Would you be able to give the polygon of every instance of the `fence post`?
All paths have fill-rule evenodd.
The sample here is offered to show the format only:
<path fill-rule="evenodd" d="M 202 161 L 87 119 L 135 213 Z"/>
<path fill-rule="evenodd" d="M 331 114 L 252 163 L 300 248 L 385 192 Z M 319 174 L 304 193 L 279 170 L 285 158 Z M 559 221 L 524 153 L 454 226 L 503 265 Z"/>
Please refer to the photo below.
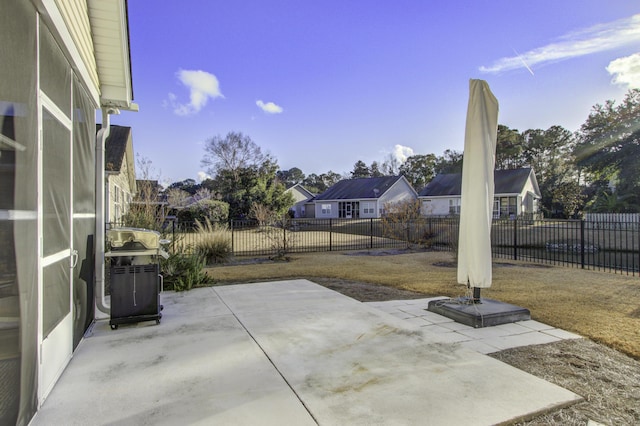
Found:
<path fill-rule="evenodd" d="M 171 238 L 172 244 L 172 252 L 175 253 L 175 220 L 173 220 L 172 223 L 172 240 Z"/>
<path fill-rule="evenodd" d="M 234 220 L 232 219 L 230 219 L 231 240 L 231 253 L 233 254 L 235 253 L 234 240 Z"/>
<path fill-rule="evenodd" d="M 585 269 L 585 220 L 581 219 L 580 223 L 581 227 L 580 229 L 581 239 L 581 269 Z"/>
<path fill-rule="evenodd" d="M 329 222 L 329 251 L 332 251 L 332 220 L 330 217 Z"/>
<path fill-rule="evenodd" d="M 517 234 L 518 226 L 517 228 L 518 217 L 514 217 L 514 230 L 513 228 L 514 235 L 513 239 L 514 245 L 514 250 L 513 252 L 514 260 L 518 260 L 518 252 L 517 254 L 518 242 Z"/>
<path fill-rule="evenodd" d="M 370 247 L 372 250 L 373 246 L 373 218 L 371 218 L 370 221 Z"/>

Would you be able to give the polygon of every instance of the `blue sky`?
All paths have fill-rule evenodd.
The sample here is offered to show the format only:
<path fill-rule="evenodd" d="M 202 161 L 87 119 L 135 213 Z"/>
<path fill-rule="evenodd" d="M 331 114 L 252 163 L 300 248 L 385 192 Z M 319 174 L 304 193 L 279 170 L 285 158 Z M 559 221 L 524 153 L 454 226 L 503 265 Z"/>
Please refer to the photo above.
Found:
<path fill-rule="evenodd" d="M 445 149 L 463 150 L 469 78 L 486 79 L 500 104 L 499 123 L 521 131 L 560 125 L 574 132 L 585 121 L 592 106 L 610 99 L 621 101 L 628 89 L 640 87 L 640 2 L 626 0 L 450 1 L 403 0 L 385 1 L 292 1 L 128 0 L 134 96 L 140 112 L 124 112 L 112 118 L 112 123 L 133 127 L 134 150 L 153 164 L 152 174 L 166 182 L 203 178 L 206 172 L 200 164 L 206 139 L 233 131 L 242 132 L 276 158 L 281 169 L 300 168 L 305 174 L 352 171 L 355 161 L 383 161 L 391 154 L 402 160 L 410 154 L 442 154 Z"/>

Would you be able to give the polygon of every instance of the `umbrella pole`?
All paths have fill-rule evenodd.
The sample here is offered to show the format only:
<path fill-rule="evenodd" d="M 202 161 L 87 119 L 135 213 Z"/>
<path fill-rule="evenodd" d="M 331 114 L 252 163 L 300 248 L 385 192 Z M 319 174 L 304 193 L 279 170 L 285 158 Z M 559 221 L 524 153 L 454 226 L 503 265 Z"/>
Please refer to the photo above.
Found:
<path fill-rule="evenodd" d="M 473 287 L 473 303 L 476 304 L 480 304 L 481 302 L 480 298 L 481 288 L 477 287 Z"/>

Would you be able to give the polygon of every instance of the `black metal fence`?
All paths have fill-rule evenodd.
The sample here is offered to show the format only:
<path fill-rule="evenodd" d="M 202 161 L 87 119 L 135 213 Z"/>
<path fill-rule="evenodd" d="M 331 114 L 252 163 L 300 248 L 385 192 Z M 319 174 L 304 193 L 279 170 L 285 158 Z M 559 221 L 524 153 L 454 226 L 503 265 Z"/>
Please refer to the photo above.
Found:
<path fill-rule="evenodd" d="M 591 221 L 583 220 L 525 220 L 494 220 L 492 231 L 492 247 L 494 257 L 509 258 L 517 260 L 527 260 L 536 262 L 635 275 L 640 274 L 640 222 Z"/>
<path fill-rule="evenodd" d="M 228 223 L 216 225 L 217 232 L 228 241 L 235 256 L 269 256 L 286 253 L 381 249 L 397 249 L 417 246 L 439 250 L 457 250 L 459 220 L 457 216 L 445 217 L 427 217 L 409 222 L 394 221 L 386 219 L 292 219 L 282 223 L 262 224 L 253 220 L 233 220 Z M 640 275 L 640 222 L 627 222 L 514 218 L 494 220 L 492 227 L 492 251 L 494 257 L 528 261 L 635 275 Z M 192 223 L 167 222 L 162 231 L 171 240 L 172 251 L 189 252 L 198 245 L 203 237 Z"/>

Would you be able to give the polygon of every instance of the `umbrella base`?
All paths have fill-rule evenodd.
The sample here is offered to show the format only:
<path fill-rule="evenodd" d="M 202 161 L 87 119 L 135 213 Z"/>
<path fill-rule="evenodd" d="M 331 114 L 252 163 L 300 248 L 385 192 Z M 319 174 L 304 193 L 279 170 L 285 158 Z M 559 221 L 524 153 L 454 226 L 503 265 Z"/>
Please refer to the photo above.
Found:
<path fill-rule="evenodd" d="M 472 298 L 461 297 L 454 299 L 448 299 L 434 300 L 429 302 L 427 310 L 441 315 L 463 324 L 476 328 L 486 327 L 529 320 L 531 319 L 530 312 L 528 309 L 490 299 L 483 298 L 480 303 L 474 302 Z"/>

